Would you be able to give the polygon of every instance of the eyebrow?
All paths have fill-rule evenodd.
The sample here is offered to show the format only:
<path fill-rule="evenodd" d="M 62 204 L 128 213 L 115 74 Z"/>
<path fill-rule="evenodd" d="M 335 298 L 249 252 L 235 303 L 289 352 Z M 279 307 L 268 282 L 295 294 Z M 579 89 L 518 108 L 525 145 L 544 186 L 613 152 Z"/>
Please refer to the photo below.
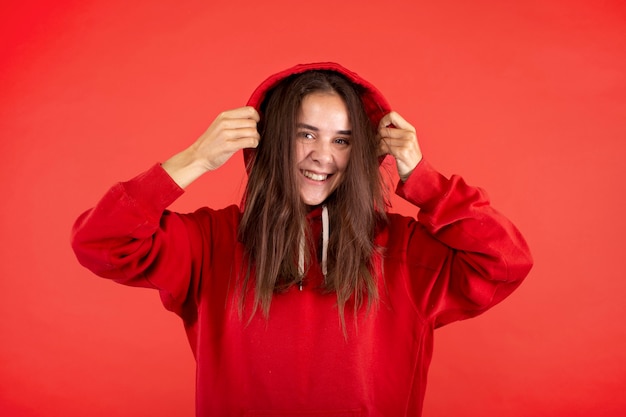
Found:
<path fill-rule="evenodd" d="M 298 123 L 295 127 L 311 130 L 317 132 L 320 130 L 317 127 L 303 123 Z M 336 132 L 337 134 L 346 135 L 351 135 L 353 131 L 349 130 L 340 130 Z"/>

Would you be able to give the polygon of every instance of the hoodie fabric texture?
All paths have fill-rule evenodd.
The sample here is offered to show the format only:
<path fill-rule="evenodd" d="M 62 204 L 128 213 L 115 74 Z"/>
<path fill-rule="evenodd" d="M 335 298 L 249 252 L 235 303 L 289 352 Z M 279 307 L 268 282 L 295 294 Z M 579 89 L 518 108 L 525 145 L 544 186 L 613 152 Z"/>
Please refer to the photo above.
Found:
<path fill-rule="evenodd" d="M 237 276 L 244 262 L 243 247 L 236 237 L 242 211 L 236 204 L 219 210 L 203 208 L 188 214 L 170 212 L 166 208 L 184 193 L 158 163 L 131 180 L 114 185 L 95 207 L 78 217 L 72 232 L 72 244 L 80 263 L 101 276 L 123 284 L 157 289 L 166 308 L 181 316 L 197 365 L 196 416 L 420 416 L 433 344 L 433 329 L 448 323 L 478 315 L 504 299 L 519 285 L 533 265 L 528 247 L 517 229 L 491 206 L 483 190 L 467 185 L 460 176 L 445 178 L 423 159 L 405 183 L 400 183 L 395 192 L 416 206 L 417 219 L 390 213 L 388 226 L 375 237 L 375 243 L 384 250 L 373 259 L 380 300 L 378 306 L 356 312 L 346 303 L 346 336 L 341 327 L 334 294 L 323 294 L 318 288 L 324 278 L 313 247 L 302 291 L 296 286 L 273 297 L 268 320 L 259 312 L 248 322 L 247 314 L 254 296 L 249 292 L 243 318 L 238 313 L 239 290 Z M 301 65 L 268 78 L 253 94 L 249 103 L 257 108 L 268 90 L 288 74 L 318 68 L 336 70 L 364 88 L 363 100 L 374 125 L 389 109 L 389 105 L 371 84 L 335 63 Z M 321 234 L 321 210 L 314 210 L 308 217 L 314 235 Z"/>

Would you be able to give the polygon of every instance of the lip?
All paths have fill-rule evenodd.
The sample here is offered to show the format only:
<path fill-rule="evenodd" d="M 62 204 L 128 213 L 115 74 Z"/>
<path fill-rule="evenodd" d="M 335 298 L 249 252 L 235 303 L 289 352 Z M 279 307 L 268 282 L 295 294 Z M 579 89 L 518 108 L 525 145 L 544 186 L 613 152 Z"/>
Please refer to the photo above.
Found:
<path fill-rule="evenodd" d="M 314 171 L 310 170 L 302 169 L 300 171 L 303 177 L 310 181 L 315 182 L 313 183 L 319 184 L 327 182 L 332 176 L 334 174 L 330 173 L 326 173 Z M 318 177 L 320 178 L 315 178 Z"/>

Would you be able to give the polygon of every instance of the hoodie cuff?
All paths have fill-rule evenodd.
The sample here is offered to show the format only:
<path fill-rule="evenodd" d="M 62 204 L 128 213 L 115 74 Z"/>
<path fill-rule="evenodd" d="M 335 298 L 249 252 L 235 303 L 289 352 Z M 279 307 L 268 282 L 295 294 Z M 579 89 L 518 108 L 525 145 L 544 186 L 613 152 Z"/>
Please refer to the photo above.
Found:
<path fill-rule="evenodd" d="M 397 195 L 420 208 L 426 210 L 435 206 L 439 200 L 445 196 L 449 189 L 450 180 L 433 168 L 428 161 L 423 158 L 410 175 L 405 182 L 400 181 L 396 189 Z"/>
<path fill-rule="evenodd" d="M 129 197 L 148 214 L 151 214 L 160 217 L 165 209 L 185 192 L 169 175 L 162 167 L 160 163 L 157 163 L 148 170 L 142 173 L 130 180 L 122 183 L 127 196 Z"/>

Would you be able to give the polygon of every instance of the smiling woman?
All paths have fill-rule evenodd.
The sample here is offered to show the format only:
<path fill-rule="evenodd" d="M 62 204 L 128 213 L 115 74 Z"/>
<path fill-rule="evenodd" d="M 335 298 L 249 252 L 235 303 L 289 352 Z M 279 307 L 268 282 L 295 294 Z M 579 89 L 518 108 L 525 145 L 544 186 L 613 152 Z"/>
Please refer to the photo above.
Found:
<path fill-rule="evenodd" d="M 197 328 L 197 365 L 178 316 L 163 310 L 158 291 L 129 289 L 100 278 L 78 264 L 68 245 L 68 230 L 83 209 L 94 205 L 115 180 L 126 179 L 185 148 L 225 109 L 242 106 L 264 77 L 297 62 L 338 60 L 376 84 L 393 106 L 416 129 L 424 159 L 446 175 L 459 172 L 469 182 L 486 188 L 494 204 L 522 229 L 537 262 L 530 276 L 508 300 L 476 319 L 437 329 L 423 415 L 433 417 L 551 417 L 626 416 L 626 325 L 626 282 L 623 263 L 626 201 L 623 180 L 626 176 L 626 2 L 620 0 L 476 1 L 290 1 L 109 0 L 69 1 L 2 1 L 0 19 L 0 145 L 3 212 L 0 223 L 0 416 L 23 417 L 164 417 L 193 415 L 196 371 L 232 369 L 204 365 L 211 356 L 198 348 L 209 338 L 217 343 L 237 326 L 220 320 L 209 308 L 198 309 L 198 322 L 206 325 L 213 316 L 215 332 L 205 332 L 207 326 L 189 326 L 190 339 Z M 301 342 L 299 357 L 283 358 L 283 368 L 312 366 L 301 375 L 313 375 L 345 393 L 336 379 L 354 364 L 348 360 L 331 371 L 325 368 L 331 343 L 319 337 L 321 307 L 311 317 L 294 308 L 300 327 L 271 344 L 279 353 L 293 352 L 292 345 Z M 240 202 L 248 177 L 239 151 L 226 164 L 195 181 L 168 209 L 186 214 L 207 205 L 216 210 Z M 212 277 L 230 277 L 228 246 L 227 222 L 203 265 L 202 288 L 214 292 Z M 296 293 L 307 303 L 314 273 L 308 271 L 301 293 L 297 285 L 274 295 L 267 324 L 270 331 L 284 324 L 282 304 Z M 416 218 L 417 207 L 391 192 L 389 211 Z M 253 387 L 278 386 L 259 374 L 235 389 L 244 402 Z M 236 342 L 246 367 L 245 353 L 252 352 L 248 375 L 264 353 Z M 340 328 L 335 294 L 330 294 L 328 326 Z M 398 317 L 411 316 L 393 304 L 380 292 L 379 310 L 394 309 Z M 373 365 L 362 365 L 353 385 L 365 386 Z M 317 250 L 305 266 L 308 270 L 320 266 L 321 238 L 313 243 Z M 397 178 L 392 156 L 382 162 L 383 177 Z M 260 347 L 269 342 L 261 325 L 246 341 L 257 340 Z M 198 384 L 198 397 L 217 397 L 223 393 Z M 312 229 L 321 229 L 320 207 L 310 210 Z M 389 332 L 399 343 L 393 355 L 405 355 L 406 338 Z M 303 383 L 285 389 L 283 398 L 299 396 Z M 359 342 L 368 343 L 364 321 L 359 321 Z M 176 254 L 165 249 L 160 261 L 174 263 Z M 352 330 L 351 300 L 346 307 L 347 332 Z M 401 188 L 423 173 L 421 162 Z M 398 386 L 384 370 L 374 378 Z M 337 231 L 338 211 L 331 209 L 332 230 Z M 368 358 L 386 345 L 374 340 Z M 400 279 L 387 269 L 384 278 L 390 282 Z M 174 214 L 166 215 L 163 226 L 173 225 Z M 191 302 L 185 322 L 194 323 Z M 397 327 L 415 337 L 398 318 Z M 396 253 L 386 249 L 387 266 Z M 175 241 L 183 248 L 196 239 Z M 122 222 L 113 223 L 110 231 L 117 233 Z M 359 205 L 348 214 L 359 218 Z M 249 103 L 258 111 L 260 100 Z"/>
<path fill-rule="evenodd" d="M 424 161 L 413 126 L 392 110 L 380 92 L 358 75 L 333 62 L 296 66 L 270 77 L 253 94 L 247 106 L 222 112 L 190 147 L 136 177 L 112 187 L 99 203 L 77 219 L 73 232 L 73 247 L 81 263 L 100 275 L 128 285 L 159 289 L 165 307 L 182 316 L 197 365 L 197 415 L 420 416 L 435 328 L 482 313 L 508 296 L 523 280 L 533 264 L 526 243 L 514 225 L 491 207 L 483 192 L 466 184 L 460 177 L 446 178 Z M 189 184 L 206 172 L 217 169 L 236 152 L 245 148 L 249 178 L 242 204 L 219 210 L 204 208 L 188 215 L 166 210 Z M 394 157 L 401 180 L 397 193 L 420 209 L 417 219 L 386 212 L 379 158 L 383 153 Z"/>
<path fill-rule="evenodd" d="M 298 118 L 297 129 L 296 164 L 301 175 L 297 176 L 298 186 L 302 200 L 307 205 L 314 206 L 323 203 L 332 193 L 342 181 L 350 156 L 350 139 L 351 131 L 350 122 L 346 106 L 339 95 L 326 93 L 311 93 L 303 99 Z"/>
<path fill-rule="evenodd" d="M 386 101 L 375 88 L 356 75 L 352 81 L 346 77 L 349 72 L 336 64 L 323 63 L 298 66 L 271 77 L 254 92 L 249 104 L 260 109 L 262 116 L 259 126 L 262 138 L 250 161 L 250 170 L 239 237 L 254 261 L 256 286 L 255 299 L 267 316 L 274 291 L 310 280 L 303 272 L 310 258 L 319 257 L 324 276 L 323 289 L 336 293 L 340 317 L 343 325 L 345 304 L 352 296 L 358 307 L 365 299 L 369 303 L 376 299 L 377 288 L 370 272 L 374 246 L 373 239 L 377 225 L 385 222 L 383 190 L 378 157 L 382 147 L 375 128 L 389 107 Z M 324 226 L 326 217 L 330 226 L 322 231 L 320 254 L 302 247 L 317 248 L 316 235 L 308 233 L 310 218 L 318 213 Z M 325 181 L 316 181 L 304 176 L 302 170 L 331 175 Z M 349 129 L 351 142 L 346 147 L 343 143 Z M 310 134 L 310 139 L 303 141 L 298 132 Z M 303 132 L 303 125 L 314 128 Z M 338 254 L 342 254 L 342 262 L 337 262 Z"/>

